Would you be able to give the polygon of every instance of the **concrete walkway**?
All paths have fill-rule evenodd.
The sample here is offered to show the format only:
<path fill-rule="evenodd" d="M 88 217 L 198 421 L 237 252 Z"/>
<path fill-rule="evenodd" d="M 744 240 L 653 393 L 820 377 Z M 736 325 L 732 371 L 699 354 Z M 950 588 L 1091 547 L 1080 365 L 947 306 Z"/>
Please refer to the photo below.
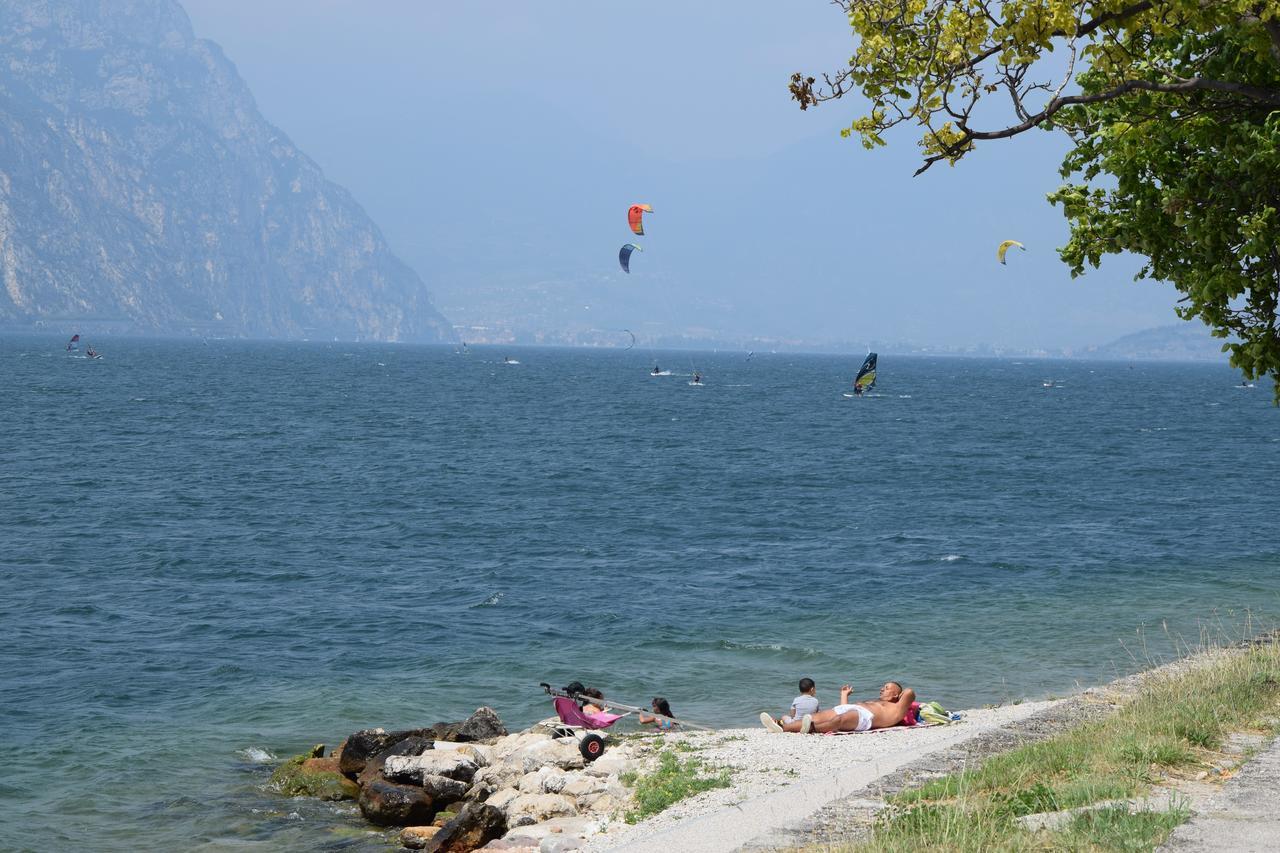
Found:
<path fill-rule="evenodd" d="M 1280 737 L 1246 763 L 1237 774 L 1226 782 L 1222 790 L 1197 809 L 1190 821 L 1177 828 L 1163 847 L 1161 851 L 1231 851 L 1235 853 L 1272 852 L 1280 849 Z"/>

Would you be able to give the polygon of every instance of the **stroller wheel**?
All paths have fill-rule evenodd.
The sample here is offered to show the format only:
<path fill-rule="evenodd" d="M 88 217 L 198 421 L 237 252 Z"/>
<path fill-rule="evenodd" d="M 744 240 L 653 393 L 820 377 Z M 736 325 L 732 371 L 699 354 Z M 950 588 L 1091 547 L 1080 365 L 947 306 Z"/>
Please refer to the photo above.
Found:
<path fill-rule="evenodd" d="M 605 741 L 603 737 L 597 734 L 587 734 L 581 740 L 579 746 L 579 750 L 586 762 L 590 763 L 600 757 L 605 752 Z"/>

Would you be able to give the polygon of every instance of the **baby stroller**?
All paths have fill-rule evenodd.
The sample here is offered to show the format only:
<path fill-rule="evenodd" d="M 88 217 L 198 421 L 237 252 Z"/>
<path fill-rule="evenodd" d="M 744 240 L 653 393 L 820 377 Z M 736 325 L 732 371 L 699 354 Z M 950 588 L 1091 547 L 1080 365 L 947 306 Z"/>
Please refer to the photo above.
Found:
<path fill-rule="evenodd" d="M 577 739 L 580 752 L 586 762 L 590 763 L 603 755 L 606 747 L 606 737 L 598 732 L 611 726 L 628 714 L 617 715 L 608 713 L 590 714 L 584 713 L 578 703 L 579 698 L 561 690 L 557 690 L 544 682 L 540 686 L 553 698 L 553 705 L 560 722 L 553 730 L 553 736 L 558 738 L 571 737 Z"/>

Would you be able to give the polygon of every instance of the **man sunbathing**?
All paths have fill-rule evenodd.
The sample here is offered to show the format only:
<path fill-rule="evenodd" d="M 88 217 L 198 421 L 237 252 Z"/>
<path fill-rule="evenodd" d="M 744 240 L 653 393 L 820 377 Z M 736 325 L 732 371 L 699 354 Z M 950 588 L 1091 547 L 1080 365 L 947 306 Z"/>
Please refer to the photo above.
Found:
<path fill-rule="evenodd" d="M 880 690 L 878 699 L 849 704 L 850 685 L 842 685 L 840 692 L 840 704 L 830 709 L 805 716 L 799 720 L 780 725 L 765 726 L 771 730 L 797 733 L 847 731 L 861 732 L 873 729 L 889 728 L 901 724 L 916 697 L 914 691 L 890 680 Z"/>

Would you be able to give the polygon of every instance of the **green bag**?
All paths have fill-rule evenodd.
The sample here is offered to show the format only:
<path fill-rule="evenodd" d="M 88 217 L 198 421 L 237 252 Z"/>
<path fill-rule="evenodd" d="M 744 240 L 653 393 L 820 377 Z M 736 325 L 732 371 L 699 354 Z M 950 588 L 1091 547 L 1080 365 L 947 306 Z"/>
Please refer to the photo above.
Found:
<path fill-rule="evenodd" d="M 917 713 L 917 717 L 923 722 L 931 724 L 948 724 L 952 722 L 951 714 L 937 702 L 932 702 L 922 703 Z"/>

